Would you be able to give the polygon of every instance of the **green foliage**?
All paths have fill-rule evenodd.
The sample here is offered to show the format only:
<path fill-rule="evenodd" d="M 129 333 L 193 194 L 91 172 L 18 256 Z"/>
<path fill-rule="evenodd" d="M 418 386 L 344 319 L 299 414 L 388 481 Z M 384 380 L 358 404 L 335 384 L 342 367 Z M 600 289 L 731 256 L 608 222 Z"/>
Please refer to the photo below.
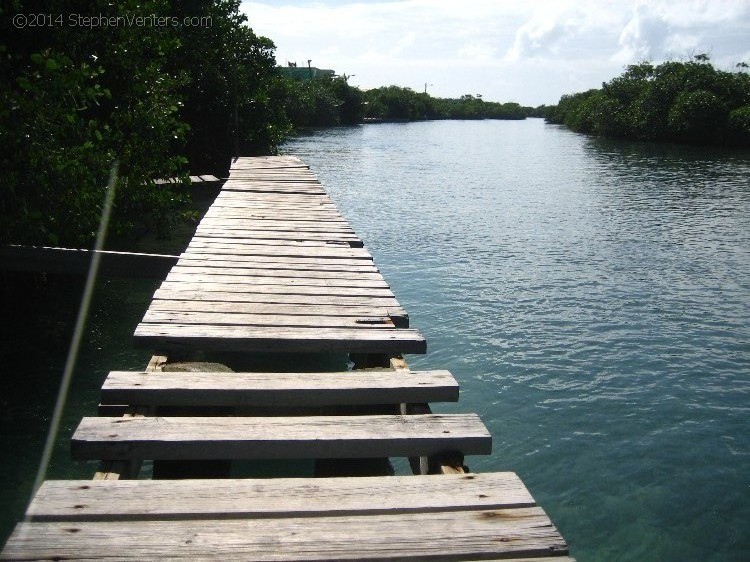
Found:
<path fill-rule="evenodd" d="M 401 120 L 408 121 L 424 119 L 525 119 L 526 111 L 518 103 L 501 103 L 484 101 L 481 95 L 475 95 L 467 94 L 457 99 L 434 98 L 425 93 L 418 93 L 409 88 L 405 88 L 394 86 L 389 86 L 370 90 L 365 92 L 366 108 L 366 117 L 388 120 Z"/>
<path fill-rule="evenodd" d="M 86 246 L 96 233 L 110 166 L 115 159 L 121 163 L 111 234 L 123 238 L 149 230 L 166 233 L 187 197 L 183 187 L 155 185 L 155 178 L 187 177 L 188 163 L 194 172 L 224 174 L 233 154 L 270 153 L 289 130 L 283 109 L 273 95 L 276 80 L 273 42 L 255 35 L 239 12 L 239 0 L 161 2 L 157 0 L 124 0 L 114 3 L 101 0 L 54 0 L 43 3 L 18 0 L 0 13 L 5 18 L 17 14 L 65 14 L 41 27 L 18 28 L 7 26 L 0 41 L 0 158 L 5 184 L 0 194 L 0 240 L 21 243 Z M 74 25 L 71 14 L 120 18 L 118 25 Z M 165 25 L 131 23 L 135 16 L 178 22 Z M 178 25 L 188 16 L 204 17 L 202 25 Z"/>
<path fill-rule="evenodd" d="M 398 121 L 406 121 L 435 118 L 437 114 L 434 105 L 434 101 L 426 94 L 416 92 L 412 89 L 392 85 L 365 91 L 365 98 L 366 106 L 365 113 L 366 117 L 380 119 Z"/>
<path fill-rule="evenodd" d="M 170 57 L 169 63 L 173 73 L 184 72 L 190 79 L 180 90 L 184 103 L 179 115 L 190 127 L 186 149 L 191 169 L 223 176 L 227 173 L 232 155 L 239 154 L 250 155 L 272 153 L 288 131 L 280 105 L 273 95 L 275 72 L 274 45 L 269 39 L 257 36 L 247 24 L 247 17 L 239 12 L 240 0 L 216 0 L 212 2 L 186 0 L 178 4 L 177 17 L 182 21 L 186 17 L 208 21 L 210 25 L 179 26 L 175 30 L 180 46 Z"/>
<path fill-rule="evenodd" d="M 174 91 L 181 77 L 163 74 L 166 54 L 177 45 L 169 34 L 143 33 L 141 29 L 124 26 L 106 29 L 62 26 L 40 30 L 15 29 L 6 35 L 1 64 L 3 79 L 0 124 L 0 156 L 5 173 L 5 188 L 0 196 L 0 239 L 39 244 L 85 245 L 96 233 L 109 168 L 114 158 L 121 161 L 114 234 L 125 234 L 139 221 L 144 223 L 160 219 L 175 202 L 175 196 L 166 190 L 154 190 L 152 178 L 178 175 L 184 160 L 169 148 L 184 135 L 185 127 L 177 117 L 179 99 Z M 109 7 L 113 15 L 124 15 L 137 9 L 160 15 L 162 3 L 125 1 Z M 50 2 L 45 11 L 67 14 L 81 8 L 82 13 L 90 13 L 90 6 L 75 6 L 75 2 Z"/>
<path fill-rule="evenodd" d="M 604 84 L 601 89 L 563 96 L 557 105 L 547 108 L 546 118 L 549 122 L 563 124 L 577 131 L 596 135 L 641 140 L 669 140 L 679 142 L 701 144 L 748 145 L 747 113 L 741 109 L 750 103 L 750 77 L 743 71 L 745 67 L 738 65 L 738 72 L 719 71 L 709 64 L 707 55 L 700 54 L 691 62 L 669 61 L 656 66 L 646 62 L 629 66 L 623 74 Z"/>
<path fill-rule="evenodd" d="M 474 96 L 470 94 L 467 94 L 458 99 L 440 99 L 436 100 L 436 106 L 439 118 L 454 119 L 495 119 L 518 120 L 525 119 L 526 115 L 524 111 L 519 104 L 511 102 L 507 103 L 488 102 L 483 100 L 481 95 Z"/>

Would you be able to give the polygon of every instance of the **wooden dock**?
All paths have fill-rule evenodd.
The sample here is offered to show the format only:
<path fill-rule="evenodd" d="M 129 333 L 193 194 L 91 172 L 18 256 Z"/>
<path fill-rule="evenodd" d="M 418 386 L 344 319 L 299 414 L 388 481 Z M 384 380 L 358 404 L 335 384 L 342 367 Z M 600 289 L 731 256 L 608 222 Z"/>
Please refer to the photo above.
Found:
<path fill-rule="evenodd" d="M 563 538 L 514 472 L 472 474 L 465 465 L 465 455 L 490 455 L 493 439 L 476 414 L 433 414 L 429 403 L 458 401 L 458 383 L 448 370 L 410 371 L 401 354 L 426 352 L 425 338 L 409 325 L 409 319 L 363 245 L 306 165 L 295 157 L 240 158 L 189 245 L 162 283 L 135 334 L 135 342 L 158 352 L 143 372 L 111 371 L 102 386 L 100 416 L 83 418 L 72 439 L 72 458 L 103 462 L 94 480 L 45 481 L 0 555 L 1 560 L 188 559 L 275 560 L 532 560 L 550 557 L 571 561 Z M 167 353 L 187 357 L 198 352 L 243 354 L 265 352 L 289 354 L 332 351 L 351 354 L 357 370 L 337 372 L 167 372 Z M 204 463 L 226 464 L 239 458 L 262 462 L 275 459 L 312 459 L 321 478 L 224 478 L 139 479 L 142 462 L 167 463 L 189 466 Z M 389 476 L 389 458 L 407 457 L 414 475 Z"/>

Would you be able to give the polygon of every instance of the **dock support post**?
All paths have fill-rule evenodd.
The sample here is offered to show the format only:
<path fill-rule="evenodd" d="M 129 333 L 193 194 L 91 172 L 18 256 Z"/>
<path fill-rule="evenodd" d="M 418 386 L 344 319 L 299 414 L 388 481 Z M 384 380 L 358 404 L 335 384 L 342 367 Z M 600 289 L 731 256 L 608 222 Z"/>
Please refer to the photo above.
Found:
<path fill-rule="evenodd" d="M 353 476 L 378 476 L 393 475 L 395 471 L 389 458 L 360 458 L 356 459 L 315 459 L 314 477 Z M 350 354 L 350 358 L 354 364 L 354 369 L 373 369 L 389 367 L 390 357 L 386 354 Z"/>
<path fill-rule="evenodd" d="M 441 454 L 428 457 L 410 457 L 409 461 L 412 471 L 415 475 L 438 474 L 460 474 L 470 472 L 468 467 L 464 465 L 464 457 L 462 453 L 458 451 L 448 451 Z M 400 411 L 401 415 L 410 415 L 431 414 L 432 411 L 428 403 L 422 403 L 418 404 L 400 404 Z M 408 365 L 401 355 L 390 357 L 390 366 L 394 371 L 405 370 L 409 370 Z"/>

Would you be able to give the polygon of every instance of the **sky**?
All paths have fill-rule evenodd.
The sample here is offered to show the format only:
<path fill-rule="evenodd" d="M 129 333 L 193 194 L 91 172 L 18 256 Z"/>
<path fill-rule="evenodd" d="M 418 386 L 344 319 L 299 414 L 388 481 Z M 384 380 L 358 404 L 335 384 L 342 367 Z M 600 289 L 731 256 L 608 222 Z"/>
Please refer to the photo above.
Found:
<path fill-rule="evenodd" d="M 328 69 L 349 76 L 349 83 L 364 89 L 390 85 L 404 86 L 442 98 L 481 94 L 484 100 L 504 102 L 513 101 L 530 106 L 556 103 L 561 95 L 595 88 L 622 73 L 627 65 L 647 60 L 657 62 L 669 59 L 686 60 L 695 54 L 708 53 L 713 63 L 722 70 L 731 70 L 742 60 L 750 64 L 750 0 L 402 0 L 346 1 L 283 0 L 279 1 L 243 2 L 241 7 L 255 32 L 275 41 L 277 64 L 295 63 Z"/>

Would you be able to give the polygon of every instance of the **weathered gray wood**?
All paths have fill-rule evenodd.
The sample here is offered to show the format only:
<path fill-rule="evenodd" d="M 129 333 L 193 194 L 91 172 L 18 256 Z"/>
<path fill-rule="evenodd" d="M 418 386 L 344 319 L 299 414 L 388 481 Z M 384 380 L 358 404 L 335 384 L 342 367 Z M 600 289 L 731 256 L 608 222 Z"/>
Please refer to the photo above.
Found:
<path fill-rule="evenodd" d="M 269 278 L 274 277 L 300 279 L 321 279 L 340 280 L 344 279 L 355 280 L 383 280 L 382 275 L 376 271 L 368 271 L 364 269 L 356 271 L 347 270 L 339 271 L 304 270 L 278 269 L 250 267 L 225 267 L 193 266 L 183 261 L 171 269 L 171 275 L 190 275 L 204 280 L 207 276 L 215 277 L 226 276 L 259 277 Z"/>
<path fill-rule="evenodd" d="M 315 232 L 299 230 L 295 231 L 257 231 L 230 229 L 218 229 L 202 228 L 198 227 L 193 240 L 200 239 L 218 240 L 225 239 L 237 239 L 243 243 L 247 240 L 272 240 L 276 243 L 283 240 L 293 240 L 300 241 L 315 240 L 324 242 L 336 240 L 359 242 L 361 248 L 362 242 L 358 236 L 350 233 L 342 232 Z"/>
<path fill-rule="evenodd" d="M 536 503 L 516 474 L 511 472 L 466 475 L 448 475 L 438 478 L 423 476 L 403 476 L 360 478 L 339 477 L 315 479 L 304 478 L 199 480 L 94 482 L 81 480 L 44 482 L 28 508 L 27 515 L 34 521 L 110 521 L 253 518 L 387 514 L 415 512 L 459 511 L 477 509 L 502 509 L 535 507 Z"/>
<path fill-rule="evenodd" d="M 292 155 L 268 155 L 270 156 L 238 157 L 232 161 L 230 173 L 236 170 L 287 166 L 292 167 L 301 167 L 310 168 L 299 158 Z"/>
<path fill-rule="evenodd" d="M 300 194 L 238 192 L 226 191 L 219 194 L 212 205 L 216 213 L 229 212 L 238 212 L 237 207 L 248 207 L 255 210 L 274 209 L 284 209 L 291 211 L 307 210 L 325 212 L 339 212 L 332 199 L 328 195 Z"/>
<path fill-rule="evenodd" d="M 323 223 L 313 220 L 296 220 L 292 221 L 288 220 L 235 218 L 220 217 L 218 218 L 204 218 L 200 224 L 199 228 L 233 229 L 240 230 L 283 231 L 288 231 L 295 232 L 299 231 L 322 232 L 339 232 L 354 233 L 354 230 L 347 223 L 343 221 L 336 223 Z"/>
<path fill-rule="evenodd" d="M 195 312 L 155 310 L 149 309 L 142 319 L 141 323 L 164 324 L 174 323 L 181 324 L 212 325 L 260 327 L 298 327 L 321 328 L 343 328 L 394 329 L 394 324 L 388 316 L 364 316 L 360 317 L 346 316 L 283 315 L 279 314 L 252 314 L 217 312 Z"/>
<path fill-rule="evenodd" d="M 188 299 L 198 302 L 251 303 L 264 304 L 280 304 L 308 306 L 368 306 L 401 308 L 399 302 L 393 297 L 370 297 L 358 295 L 324 295 L 302 294 L 269 294 L 241 292 L 199 291 L 177 285 L 166 289 L 158 289 L 154 294 L 154 299 L 167 300 L 184 300 Z"/>
<path fill-rule="evenodd" d="M 324 192 L 313 194 L 277 193 L 246 193 L 230 191 L 222 191 L 216 198 L 217 201 L 254 202 L 270 202 L 274 203 L 279 202 L 287 203 L 292 202 L 297 202 L 310 205 L 315 204 L 323 204 L 335 206 L 331 197 Z"/>
<path fill-rule="evenodd" d="M 184 300 L 168 300 L 156 299 L 151 302 L 149 311 L 200 312 L 216 312 L 246 314 L 321 316 L 365 317 L 374 316 L 403 317 L 408 315 L 403 308 L 397 307 L 357 306 L 355 305 L 345 306 L 321 305 L 309 303 L 304 306 L 300 306 L 296 304 L 270 303 L 249 303 Z"/>
<path fill-rule="evenodd" d="M 264 245 L 252 245 L 248 244 L 240 245 L 207 245 L 200 243 L 191 243 L 186 251 L 181 255 L 191 257 L 202 257 L 206 255 L 266 256 L 314 258 L 334 258 L 372 260 L 372 256 L 364 248 L 351 248 L 347 246 L 326 245 L 322 246 L 280 246 L 276 247 Z"/>
<path fill-rule="evenodd" d="M 171 324 L 139 324 L 134 333 L 135 343 L 139 347 L 167 348 L 198 346 L 198 348 L 216 351 L 292 353 L 329 352 L 364 353 L 384 354 L 389 353 L 409 353 L 422 354 L 426 352 L 425 338 L 416 330 L 401 328 L 390 329 L 344 328 L 262 327 Z"/>
<path fill-rule="evenodd" d="M 313 239 L 298 239 L 301 237 L 287 237 L 265 238 L 250 240 L 246 240 L 229 237 L 207 237 L 197 234 L 191 241 L 185 251 L 195 251 L 223 249 L 233 251 L 244 248 L 252 250 L 262 247 L 268 251 L 267 245 L 278 246 L 286 253 L 297 248 L 302 249 L 311 248 L 314 252 L 316 248 L 348 250 L 355 246 L 350 240 L 340 240 L 335 237 L 328 237 L 317 240 Z M 362 248 L 361 240 L 356 246 Z"/>
<path fill-rule="evenodd" d="M 233 220 L 257 221 L 257 220 L 281 222 L 306 222 L 313 221 L 327 225 L 335 226 L 348 224 L 338 211 L 321 209 L 310 211 L 295 209 L 282 209 L 278 208 L 266 209 L 235 209 L 225 207 L 209 209 L 204 218 L 212 221 Z"/>
<path fill-rule="evenodd" d="M 281 209 L 300 210 L 309 209 L 313 211 L 338 211 L 330 197 L 323 195 L 284 194 L 242 193 L 226 191 L 219 194 L 212 205 L 218 210 L 223 207 L 231 210 L 241 207 L 247 207 L 255 209 Z"/>
<path fill-rule="evenodd" d="M 251 226 L 237 225 L 225 220 L 225 224 L 220 226 L 214 225 L 200 225 L 196 230 L 203 235 L 210 236 L 230 237 L 234 236 L 253 237 L 259 237 L 261 234 L 264 237 L 276 236 L 281 237 L 293 235 L 320 236 L 333 236 L 337 238 L 352 238 L 359 239 L 353 231 L 349 228 L 301 227 L 295 225 L 283 227 L 267 228 L 263 225 L 255 224 Z"/>
<path fill-rule="evenodd" d="M 206 255 L 198 257 L 191 255 L 181 255 L 178 265 L 187 267 L 263 269 L 284 271 L 337 272 L 380 272 L 371 260 L 350 260 L 333 258 L 327 259 L 280 257 L 266 256 L 262 257 L 244 256 L 235 256 L 231 257 Z"/>
<path fill-rule="evenodd" d="M 272 180 L 237 182 L 223 187 L 223 192 L 228 193 L 232 192 L 247 193 L 276 194 L 322 195 L 326 193 L 323 189 L 317 182 L 311 181 L 283 179 Z"/>
<path fill-rule="evenodd" d="M 101 403 L 141 405 L 247 406 L 315 406 L 381 404 L 397 404 L 405 402 L 454 402 L 458 400 L 458 384 L 448 371 L 396 372 L 355 371 L 312 373 L 160 373 L 157 377 L 152 373 L 112 371 L 101 388 Z"/>
<path fill-rule="evenodd" d="M 216 274 L 204 273 L 198 274 L 191 272 L 182 273 L 173 269 L 164 281 L 185 282 L 246 284 L 255 285 L 301 285 L 305 286 L 352 287 L 390 288 L 383 278 L 366 278 L 340 277 L 332 275 L 325 277 L 305 277 L 281 276 Z"/>
<path fill-rule="evenodd" d="M 252 281 L 245 283 L 222 283 L 211 281 L 203 282 L 172 281 L 168 280 L 162 283 L 160 288 L 166 290 L 221 292 L 238 292 L 260 293 L 268 295 L 273 294 L 295 294 L 333 296 L 393 297 L 392 291 L 386 287 L 360 287 L 325 285 L 269 284 L 253 283 Z"/>
<path fill-rule="evenodd" d="M 196 459 L 273 459 L 400 457 L 431 455 L 450 450 L 458 450 L 466 454 L 490 454 L 492 438 L 476 414 L 434 414 L 425 416 L 385 416 L 381 415 L 282 417 L 210 417 L 83 418 L 71 439 L 71 455 L 76 460 L 150 459 L 169 460 Z"/>
<path fill-rule="evenodd" d="M 315 517 L 276 519 L 235 520 L 156 521 L 31 523 L 18 525 L 1 555 L 5 559 L 72 559 L 91 560 L 114 559 L 143 560 L 165 559 L 174 560 L 205 559 L 269 561 L 294 560 L 321 561 L 340 560 L 460 560 L 567 554 L 567 546 L 542 509 L 534 508 L 448 512 L 391 514 L 353 517 Z"/>
<path fill-rule="evenodd" d="M 255 190 L 274 190 L 278 189 L 284 192 L 297 192 L 304 193 L 309 192 L 317 194 L 326 193 L 319 181 L 313 175 L 296 175 L 272 174 L 264 174 L 240 176 L 232 176 L 225 183 L 222 190 L 246 190 L 250 191 Z"/>

